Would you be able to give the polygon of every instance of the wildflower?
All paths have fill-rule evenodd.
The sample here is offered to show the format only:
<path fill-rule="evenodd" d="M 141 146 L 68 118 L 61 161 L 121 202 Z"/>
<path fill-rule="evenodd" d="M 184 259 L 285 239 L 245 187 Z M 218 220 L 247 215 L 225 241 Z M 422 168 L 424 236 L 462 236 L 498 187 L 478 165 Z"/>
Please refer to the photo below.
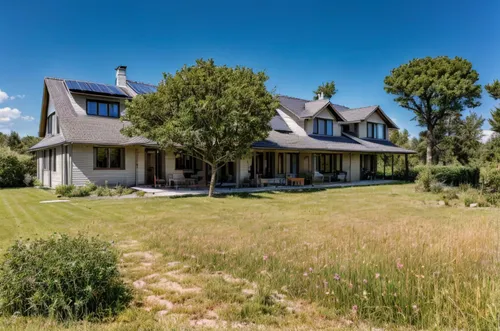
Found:
<path fill-rule="evenodd" d="M 353 288 L 353 284 L 352 283 L 348 283 L 350 284 L 348 285 L 351 290 Z"/>
<path fill-rule="evenodd" d="M 337 272 L 334 276 L 334 279 L 338 281 L 340 281 L 341 278 L 339 274 L 338 276 Z"/>
<path fill-rule="evenodd" d="M 399 259 L 397 261 L 397 269 L 400 270 L 402 269 L 404 265 L 401 263 Z"/>
<path fill-rule="evenodd" d="M 366 284 L 367 284 L 368 281 L 365 279 L 363 279 L 363 283 Z"/>
<path fill-rule="evenodd" d="M 357 305 L 353 305 L 352 308 L 353 313 L 357 313 L 358 310 L 358 306 Z"/>
<path fill-rule="evenodd" d="M 264 261 L 267 261 L 268 259 L 268 255 L 264 255 L 263 258 Z"/>
<path fill-rule="evenodd" d="M 323 283 L 326 288 L 328 285 L 328 281 L 324 280 L 323 279 Z"/>
<path fill-rule="evenodd" d="M 418 311 L 418 306 L 416 305 L 412 305 L 412 307 L 414 311 Z"/>
<path fill-rule="evenodd" d="M 378 279 L 380 277 L 380 273 L 376 273 L 375 275 L 375 279 Z"/>
<path fill-rule="evenodd" d="M 309 272 L 313 272 L 313 268 L 311 266 L 309 269 Z"/>
<path fill-rule="evenodd" d="M 306 273 L 305 271 L 303 274 L 304 277 L 307 277 L 308 275 L 307 271 Z"/>

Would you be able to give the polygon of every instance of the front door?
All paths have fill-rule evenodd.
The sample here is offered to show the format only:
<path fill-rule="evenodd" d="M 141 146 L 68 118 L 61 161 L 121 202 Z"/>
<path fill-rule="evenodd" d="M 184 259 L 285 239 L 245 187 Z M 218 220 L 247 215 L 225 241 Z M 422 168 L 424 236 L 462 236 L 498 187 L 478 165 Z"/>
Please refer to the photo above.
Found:
<path fill-rule="evenodd" d="M 146 170 L 146 185 L 150 185 L 154 184 L 154 177 L 156 173 L 157 159 L 157 154 L 156 150 L 146 150 Z"/>

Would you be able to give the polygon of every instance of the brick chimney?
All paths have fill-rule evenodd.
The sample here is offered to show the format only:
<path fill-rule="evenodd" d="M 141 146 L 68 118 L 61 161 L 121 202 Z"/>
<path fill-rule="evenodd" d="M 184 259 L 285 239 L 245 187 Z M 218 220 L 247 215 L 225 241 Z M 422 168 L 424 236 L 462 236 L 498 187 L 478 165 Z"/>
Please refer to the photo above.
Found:
<path fill-rule="evenodd" d="M 115 82 L 116 86 L 122 87 L 126 87 L 126 79 L 127 81 L 126 72 L 127 66 L 119 66 L 115 69 L 116 71 L 116 78 Z"/>

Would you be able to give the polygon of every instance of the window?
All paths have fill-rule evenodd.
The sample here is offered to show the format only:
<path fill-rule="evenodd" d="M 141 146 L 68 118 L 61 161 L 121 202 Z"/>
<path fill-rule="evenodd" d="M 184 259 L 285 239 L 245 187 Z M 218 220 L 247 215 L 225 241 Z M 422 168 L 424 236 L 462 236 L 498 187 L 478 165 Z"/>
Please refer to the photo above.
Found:
<path fill-rule="evenodd" d="M 109 102 L 99 101 L 87 100 L 87 115 L 93 115 L 105 117 L 111 117 L 118 118 L 120 115 L 119 107 L 119 103 L 115 102 Z"/>
<path fill-rule="evenodd" d="M 342 171 L 342 154 L 315 154 L 315 170 L 321 173 L 332 173 L 335 171 Z"/>
<path fill-rule="evenodd" d="M 118 169 L 125 170 L 125 152 L 124 148 L 116 148 L 94 147 L 94 169 Z"/>
<path fill-rule="evenodd" d="M 384 124 L 367 122 L 367 137 L 371 138 L 380 139 L 386 139 L 386 125 Z"/>
<path fill-rule="evenodd" d="M 181 170 L 185 169 L 185 156 L 182 154 L 177 154 L 175 160 L 175 170 Z"/>
<path fill-rule="evenodd" d="M 280 174 L 284 174 L 284 154 L 282 153 L 278 153 L 278 163 L 277 168 L 278 166 L 277 173 Z"/>
<path fill-rule="evenodd" d="M 56 121 L 56 131 L 58 135 L 60 132 L 59 120 L 57 116 L 55 117 Z"/>
<path fill-rule="evenodd" d="M 333 136 L 333 120 L 317 118 L 314 119 L 313 134 L 326 135 Z"/>
<path fill-rule="evenodd" d="M 53 120 L 55 113 L 51 113 L 47 118 L 47 134 L 52 134 L 53 132 Z"/>
<path fill-rule="evenodd" d="M 45 170 L 49 170 L 50 166 L 49 153 L 48 154 L 47 150 L 43 150 L 43 169 Z"/>

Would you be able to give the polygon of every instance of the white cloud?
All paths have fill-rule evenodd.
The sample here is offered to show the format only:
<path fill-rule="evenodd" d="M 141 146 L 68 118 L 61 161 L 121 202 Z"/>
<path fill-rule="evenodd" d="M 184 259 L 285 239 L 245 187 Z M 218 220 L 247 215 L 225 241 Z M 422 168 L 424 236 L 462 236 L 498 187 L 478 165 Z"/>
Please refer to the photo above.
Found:
<path fill-rule="evenodd" d="M 24 99 L 25 97 L 25 95 L 17 95 L 13 96 L 10 96 L 9 98 L 10 100 L 19 99 Z"/>
<path fill-rule="evenodd" d="M 0 89 L 0 103 L 4 102 L 4 101 L 9 99 L 9 98 L 8 94 Z"/>
<path fill-rule="evenodd" d="M 21 111 L 15 108 L 6 107 L 4 108 L 0 108 L 0 122 L 10 122 L 10 121 L 18 118 L 21 117 Z"/>
<path fill-rule="evenodd" d="M 32 116 L 21 116 L 20 119 L 27 121 L 33 121 L 35 118 Z"/>
<path fill-rule="evenodd" d="M 481 139 L 482 142 L 484 143 L 488 142 L 491 138 L 495 136 L 497 134 L 494 131 L 490 130 L 483 130 L 483 137 Z"/>

